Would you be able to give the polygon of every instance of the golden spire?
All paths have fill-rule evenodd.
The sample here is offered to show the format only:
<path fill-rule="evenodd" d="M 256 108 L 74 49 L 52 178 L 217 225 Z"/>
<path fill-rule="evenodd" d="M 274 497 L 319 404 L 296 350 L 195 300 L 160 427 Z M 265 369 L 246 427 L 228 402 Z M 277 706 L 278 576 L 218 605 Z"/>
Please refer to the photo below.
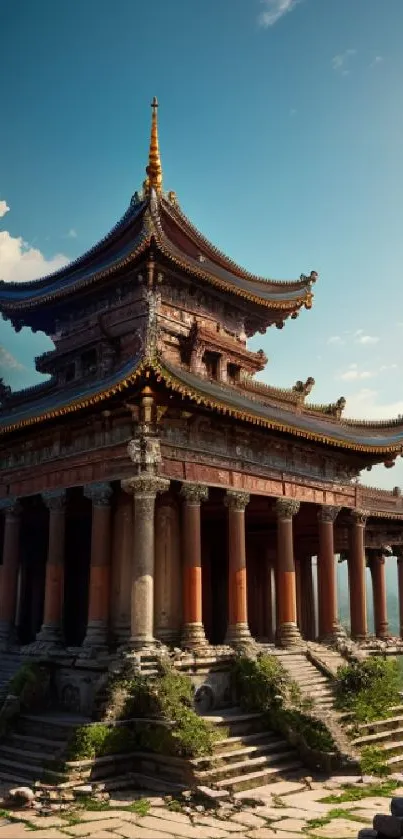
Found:
<path fill-rule="evenodd" d="M 152 112 L 152 117 L 150 143 L 148 165 L 146 168 L 147 177 L 144 184 L 145 190 L 148 194 L 153 187 L 158 195 L 162 189 L 162 168 L 159 150 L 158 133 L 158 125 L 157 116 L 158 102 L 155 96 L 151 104 Z"/>

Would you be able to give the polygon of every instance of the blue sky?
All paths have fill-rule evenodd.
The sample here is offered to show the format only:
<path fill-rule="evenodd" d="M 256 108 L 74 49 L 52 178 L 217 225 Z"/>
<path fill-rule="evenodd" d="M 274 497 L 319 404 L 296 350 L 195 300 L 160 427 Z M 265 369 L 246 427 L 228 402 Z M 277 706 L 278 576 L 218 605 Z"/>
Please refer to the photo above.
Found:
<path fill-rule="evenodd" d="M 251 271 L 279 279 L 294 278 L 315 268 L 319 273 L 313 309 L 285 326 L 252 340 L 254 348 L 263 347 L 269 357 L 265 380 L 285 387 L 312 374 L 317 382 L 311 398 L 321 403 L 347 397 L 347 415 L 378 419 L 403 414 L 402 352 L 403 324 L 401 273 L 403 264 L 402 209 L 403 195 L 402 0 L 140 0 L 0 0 L 0 45 L 3 69 L 0 79 L 0 278 L 32 279 L 78 256 L 108 231 L 122 215 L 134 190 L 141 185 L 146 160 L 152 95 L 159 96 L 160 139 L 165 187 L 176 190 L 183 210 L 213 242 Z M 17 388 L 35 381 L 32 357 L 48 347 L 47 338 L 25 331 L 16 336 L 8 324 L 1 323 L 0 375 Z M 388 487 L 403 483 L 403 464 L 391 470 L 374 469 L 365 480 Z"/>

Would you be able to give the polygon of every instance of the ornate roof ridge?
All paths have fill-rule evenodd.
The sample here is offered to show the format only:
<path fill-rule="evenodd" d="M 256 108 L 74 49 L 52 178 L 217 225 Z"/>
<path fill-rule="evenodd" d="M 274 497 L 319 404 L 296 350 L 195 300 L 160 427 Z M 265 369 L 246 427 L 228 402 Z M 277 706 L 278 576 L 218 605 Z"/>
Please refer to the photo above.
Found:
<path fill-rule="evenodd" d="M 375 428 L 395 427 L 403 425 L 403 417 L 398 417 L 382 420 L 368 420 L 348 418 L 344 418 L 341 420 L 341 424 L 349 426 Z"/>
<path fill-rule="evenodd" d="M 374 487 L 364 484 L 358 483 L 356 488 L 363 491 L 367 494 L 375 496 L 386 496 L 396 498 L 400 498 L 399 492 L 395 492 L 400 489 L 396 486 L 393 490 L 389 490 L 382 488 L 378 487 Z"/>
<path fill-rule="evenodd" d="M 258 393 L 262 393 L 262 395 L 273 395 L 282 401 L 286 401 L 296 405 L 299 403 L 299 394 L 292 388 L 281 388 L 258 380 L 254 380 L 251 376 L 245 374 L 242 378 L 242 389 L 246 389 Z"/>
<path fill-rule="evenodd" d="M 264 285 L 272 284 L 283 288 L 287 286 L 291 290 L 296 290 L 300 288 L 306 288 L 316 281 L 318 276 L 316 271 L 312 271 L 309 277 L 301 273 L 300 280 L 277 280 L 256 275 L 241 266 L 229 257 L 209 240 L 190 220 L 178 203 L 173 204 L 166 197 L 162 195 L 160 200 L 163 207 L 168 213 L 174 221 L 178 222 L 177 216 L 179 216 L 179 220 L 185 223 L 188 233 L 193 239 L 195 244 L 201 243 L 226 264 L 231 271 L 242 278 Z"/>
<path fill-rule="evenodd" d="M 133 196 L 127 209 L 123 215 L 104 237 L 81 255 L 71 261 L 66 265 L 49 274 L 33 280 L 21 282 L 17 281 L 12 281 L 6 282 L 0 278 L 0 296 L 2 287 L 26 289 L 33 288 L 37 288 L 61 277 L 68 271 L 78 268 L 83 262 L 101 249 L 114 235 L 118 231 L 125 226 L 127 222 L 132 221 L 138 216 L 147 203 L 145 200 L 135 200 Z M 134 207 L 137 208 L 136 214 L 132 217 Z"/>

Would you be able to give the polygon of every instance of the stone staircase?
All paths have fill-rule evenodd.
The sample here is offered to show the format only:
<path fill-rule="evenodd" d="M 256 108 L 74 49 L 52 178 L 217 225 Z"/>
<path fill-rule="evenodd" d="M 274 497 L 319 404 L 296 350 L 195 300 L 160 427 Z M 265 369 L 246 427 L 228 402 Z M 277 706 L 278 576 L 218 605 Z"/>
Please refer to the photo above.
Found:
<path fill-rule="evenodd" d="M 196 783 L 200 785 L 214 786 L 218 790 L 228 790 L 236 792 L 264 785 L 300 771 L 302 767 L 298 754 L 281 736 L 267 730 L 262 715 L 244 713 L 240 710 L 231 708 L 219 716 L 208 715 L 204 717 L 219 728 L 225 728 L 227 736 L 218 742 L 212 756 L 197 758 L 191 761 Z"/>
<path fill-rule="evenodd" d="M 60 768 L 64 758 L 67 743 L 75 727 L 89 721 L 86 718 L 71 714 L 62 714 L 49 712 L 44 715 L 21 715 L 18 719 L 16 730 L 8 735 L 0 745 L 0 779 L 11 783 L 30 785 L 37 781 L 41 781 L 51 784 L 58 784 L 66 781 L 66 775 Z"/>
<path fill-rule="evenodd" d="M 371 746 L 375 747 L 383 752 L 385 756 L 385 761 L 389 766 L 391 771 L 401 771 L 403 768 L 403 705 L 399 705 L 391 708 L 391 716 L 386 719 L 378 720 L 368 723 L 358 725 L 358 735 L 352 741 L 352 745 L 361 751 L 364 747 Z"/>
<path fill-rule="evenodd" d="M 0 660 L 0 707 L 3 702 L 7 694 L 8 684 L 15 675 L 23 663 L 18 652 L 14 653 L 2 653 Z"/>
<path fill-rule="evenodd" d="M 305 651 L 273 649 L 272 654 L 278 658 L 290 676 L 299 685 L 303 698 L 310 698 L 318 708 L 334 711 L 334 695 L 332 681 L 331 677 L 326 675 L 308 659 Z"/>

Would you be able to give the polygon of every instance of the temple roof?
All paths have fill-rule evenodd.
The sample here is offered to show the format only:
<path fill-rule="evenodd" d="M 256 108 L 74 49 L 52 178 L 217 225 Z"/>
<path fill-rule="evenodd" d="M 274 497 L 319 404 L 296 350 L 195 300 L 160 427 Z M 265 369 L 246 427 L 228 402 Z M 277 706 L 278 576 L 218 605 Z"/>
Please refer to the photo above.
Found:
<path fill-rule="evenodd" d="M 297 412 L 285 400 L 282 405 L 266 398 L 265 404 L 237 386 L 224 385 L 175 366 L 164 358 L 147 358 L 140 354 L 102 381 L 97 380 L 90 383 L 78 383 L 62 390 L 54 388 L 50 393 L 45 383 L 43 391 L 39 387 L 34 388 L 23 403 L 6 405 L 0 413 L 0 436 L 27 427 L 33 427 L 47 421 L 107 402 L 114 396 L 140 386 L 143 380 L 159 382 L 173 392 L 177 393 L 195 403 L 220 414 L 231 416 L 241 421 L 336 448 L 376 456 L 375 460 L 387 459 L 403 452 L 403 420 L 393 420 L 381 422 L 356 421 L 325 416 L 320 410 L 311 405 L 304 406 Z"/>
<path fill-rule="evenodd" d="M 295 316 L 302 305 L 310 309 L 312 302 L 312 285 L 318 276 L 312 271 L 309 276 L 301 275 L 300 279 L 285 281 L 266 279 L 248 272 L 222 253 L 202 235 L 181 210 L 173 192 L 162 193 L 162 169 L 159 154 L 156 108 L 157 104 L 154 99 L 150 146 L 146 180 L 141 194 L 135 193 L 126 212 L 110 233 L 86 253 L 53 274 L 28 282 L 0 282 L 0 312 L 18 327 L 22 325 L 44 328 L 44 311 L 68 305 L 73 297 L 92 286 L 104 284 L 115 274 L 123 274 L 152 248 L 156 259 L 160 258 L 174 269 L 179 268 L 193 278 L 216 287 L 228 294 L 243 298 L 261 309 L 272 310 L 278 322 L 291 315 Z"/>

